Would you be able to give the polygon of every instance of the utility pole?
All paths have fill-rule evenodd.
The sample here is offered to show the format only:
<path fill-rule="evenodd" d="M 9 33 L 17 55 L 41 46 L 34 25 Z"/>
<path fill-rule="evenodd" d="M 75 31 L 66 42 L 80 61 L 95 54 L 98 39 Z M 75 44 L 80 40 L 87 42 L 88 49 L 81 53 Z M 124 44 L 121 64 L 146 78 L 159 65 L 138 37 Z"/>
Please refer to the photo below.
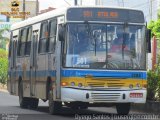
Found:
<path fill-rule="evenodd" d="M 36 0 L 36 17 L 38 15 L 39 11 L 39 2 L 40 1 Z"/>
<path fill-rule="evenodd" d="M 124 6 L 124 0 L 122 0 L 123 8 Z"/>
<path fill-rule="evenodd" d="M 117 0 L 118 6 L 122 6 L 120 4 L 120 2 L 121 1 Z"/>
<path fill-rule="evenodd" d="M 75 4 L 76 7 L 77 5 L 77 0 L 74 0 Z"/>
<path fill-rule="evenodd" d="M 117 0 L 118 6 L 124 7 L 124 0 Z"/>
<path fill-rule="evenodd" d="M 100 0 L 96 0 L 95 3 L 97 5 L 102 5 L 102 1 Z"/>
<path fill-rule="evenodd" d="M 82 7 L 82 0 L 80 0 L 80 4 Z"/>
<path fill-rule="evenodd" d="M 98 0 L 95 0 L 95 5 L 98 5 Z"/>
<path fill-rule="evenodd" d="M 25 21 L 25 0 L 23 0 L 23 7 L 24 19 Z"/>
<path fill-rule="evenodd" d="M 152 2 L 154 1 L 150 0 L 150 13 L 151 17 L 150 15 L 151 19 L 152 21 Z"/>

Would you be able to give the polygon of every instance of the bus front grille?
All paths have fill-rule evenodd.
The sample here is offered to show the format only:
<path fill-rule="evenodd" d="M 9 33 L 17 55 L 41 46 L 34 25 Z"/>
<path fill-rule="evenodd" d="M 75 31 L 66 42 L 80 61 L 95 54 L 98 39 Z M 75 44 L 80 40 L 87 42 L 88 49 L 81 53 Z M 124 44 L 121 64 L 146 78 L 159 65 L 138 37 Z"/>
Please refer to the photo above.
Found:
<path fill-rule="evenodd" d="M 93 88 L 111 88 L 115 89 L 119 88 L 119 89 L 123 87 L 125 87 L 125 83 L 123 83 L 119 81 L 107 81 L 101 82 L 103 81 L 99 82 L 87 82 L 87 86 Z"/>
<path fill-rule="evenodd" d="M 119 93 L 91 93 L 91 98 L 96 102 L 113 102 L 118 101 L 119 97 L 120 99 L 121 94 Z"/>

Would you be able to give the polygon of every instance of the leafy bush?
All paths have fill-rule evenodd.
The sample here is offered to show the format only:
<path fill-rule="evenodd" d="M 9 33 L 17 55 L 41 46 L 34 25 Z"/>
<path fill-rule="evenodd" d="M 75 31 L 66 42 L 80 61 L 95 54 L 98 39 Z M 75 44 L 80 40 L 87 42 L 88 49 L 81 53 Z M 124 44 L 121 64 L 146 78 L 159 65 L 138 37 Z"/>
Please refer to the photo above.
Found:
<path fill-rule="evenodd" d="M 149 72 L 148 70 L 148 74 L 147 81 L 148 79 L 147 83 L 148 81 L 147 94 L 147 99 L 150 100 L 156 100 L 156 95 L 158 84 L 158 76 L 155 71 L 150 70 Z"/>
<path fill-rule="evenodd" d="M 147 99 L 149 100 L 153 100 L 160 101 L 160 55 L 158 55 L 158 61 L 156 65 L 154 70 L 152 70 L 148 71 L 148 74 L 147 81 L 148 79 L 147 83 L 148 81 L 147 94 Z"/>
<path fill-rule="evenodd" d="M 7 52 L 5 50 L 1 49 L 0 50 L 0 83 L 5 84 L 6 84 L 7 78 L 8 64 Z"/>
<path fill-rule="evenodd" d="M 0 58 L 0 83 L 5 84 L 6 84 L 7 78 L 8 62 L 9 61 L 5 58 Z"/>

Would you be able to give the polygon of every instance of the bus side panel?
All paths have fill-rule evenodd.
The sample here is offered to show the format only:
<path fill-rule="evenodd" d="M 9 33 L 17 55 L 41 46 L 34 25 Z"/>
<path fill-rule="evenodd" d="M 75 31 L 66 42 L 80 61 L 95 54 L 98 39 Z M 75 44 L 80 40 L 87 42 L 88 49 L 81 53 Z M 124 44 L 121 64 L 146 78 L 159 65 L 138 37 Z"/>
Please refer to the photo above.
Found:
<path fill-rule="evenodd" d="M 46 83 L 47 79 L 46 74 L 47 73 L 46 68 L 46 58 L 48 57 L 47 54 L 42 54 L 44 55 L 38 55 L 37 58 L 37 69 L 38 67 L 37 72 L 36 87 L 36 96 L 39 98 L 45 99 L 46 95 L 46 91 L 45 93 L 46 87 Z"/>
<path fill-rule="evenodd" d="M 17 77 L 18 75 L 17 80 L 17 86 L 20 80 L 23 80 L 21 81 L 23 84 L 23 92 L 24 90 L 23 94 L 25 97 L 29 97 L 30 96 L 28 87 L 29 81 L 28 79 L 27 81 L 27 73 L 26 75 L 27 72 L 26 67 L 28 66 L 27 63 L 28 65 L 26 58 L 24 57 L 18 57 L 17 60 L 17 67 L 18 65 L 17 72 L 18 73 Z M 18 89 L 18 86 L 17 87 Z"/>
<path fill-rule="evenodd" d="M 39 30 L 38 33 L 38 43 L 37 50 L 36 65 L 37 63 L 36 68 L 36 77 L 35 92 L 35 96 L 38 98 L 45 99 L 46 97 L 46 90 L 45 92 L 46 88 L 46 83 L 47 79 L 46 74 L 47 73 L 46 66 L 46 57 L 48 57 L 47 53 L 43 52 L 45 53 L 40 53 L 39 51 L 40 47 L 39 49 L 40 40 L 41 24 L 39 23 L 33 27 L 35 28 L 33 29 L 37 29 Z"/>
<path fill-rule="evenodd" d="M 30 75 L 29 77 L 30 71 L 29 73 L 30 69 L 30 57 L 25 57 L 22 61 L 22 72 L 23 78 L 22 76 L 23 80 L 24 88 L 24 93 L 23 93 L 25 97 L 30 97 Z"/>
<path fill-rule="evenodd" d="M 17 31 L 13 31 L 12 44 L 11 52 L 10 63 L 10 93 L 14 95 L 18 95 L 17 86 L 17 66 L 16 62 L 17 50 L 17 44 L 18 40 L 19 30 L 15 30 Z"/>
<path fill-rule="evenodd" d="M 13 47 L 13 41 L 12 36 L 13 38 L 13 33 L 11 30 L 11 34 L 9 44 L 9 49 L 8 62 L 8 72 L 7 85 L 7 89 L 9 92 L 10 94 L 11 92 L 11 72 L 12 58 L 11 60 L 12 53 L 13 49 L 12 51 Z"/>

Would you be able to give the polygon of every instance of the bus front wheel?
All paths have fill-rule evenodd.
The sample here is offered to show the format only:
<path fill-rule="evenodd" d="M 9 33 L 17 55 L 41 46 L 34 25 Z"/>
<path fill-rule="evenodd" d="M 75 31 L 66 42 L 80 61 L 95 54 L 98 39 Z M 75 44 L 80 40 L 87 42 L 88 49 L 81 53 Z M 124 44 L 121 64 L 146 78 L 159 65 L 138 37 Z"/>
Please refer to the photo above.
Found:
<path fill-rule="evenodd" d="M 123 115 L 128 115 L 130 110 L 130 103 L 120 103 L 116 105 L 116 109 L 118 114 Z"/>
<path fill-rule="evenodd" d="M 53 115 L 55 114 L 59 114 L 62 106 L 62 102 L 56 101 L 53 100 L 53 91 L 54 90 L 50 89 L 48 95 L 49 103 L 48 101 L 49 107 L 49 113 Z"/>

